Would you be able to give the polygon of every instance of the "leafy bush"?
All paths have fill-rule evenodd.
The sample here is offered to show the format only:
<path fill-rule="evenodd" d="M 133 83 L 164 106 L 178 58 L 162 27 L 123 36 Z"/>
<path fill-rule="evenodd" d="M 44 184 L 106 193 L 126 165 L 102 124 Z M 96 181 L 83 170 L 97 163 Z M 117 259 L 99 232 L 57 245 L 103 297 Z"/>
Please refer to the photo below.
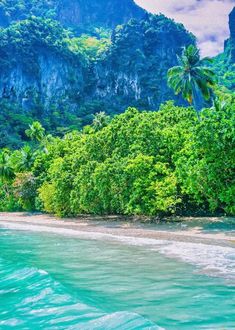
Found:
<path fill-rule="evenodd" d="M 62 139 L 44 135 L 30 148 L 24 148 L 15 152 L 4 151 L 1 163 L 5 193 L 0 199 L 1 209 L 9 209 L 11 204 L 13 209 L 18 205 L 24 209 L 40 208 L 47 212 L 62 216 L 78 215 L 82 213 L 101 214 L 153 215 L 176 214 L 198 214 L 198 212 L 222 212 L 235 215 L 235 130 L 235 98 L 228 93 L 211 108 L 203 109 L 199 120 L 193 108 L 176 107 L 172 101 L 162 105 L 159 112 L 140 112 L 134 108 L 128 108 L 126 112 L 107 121 L 97 129 L 95 125 L 85 127 L 82 132 L 67 133 Z M 31 129 L 39 126 L 32 124 Z M 102 120 L 107 118 L 102 114 Z"/>

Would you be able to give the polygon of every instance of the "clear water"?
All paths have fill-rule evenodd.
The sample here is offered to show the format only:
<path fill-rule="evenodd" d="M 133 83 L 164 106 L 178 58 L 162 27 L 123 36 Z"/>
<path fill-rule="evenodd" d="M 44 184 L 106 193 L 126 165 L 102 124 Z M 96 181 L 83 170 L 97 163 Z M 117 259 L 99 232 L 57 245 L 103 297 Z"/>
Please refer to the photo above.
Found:
<path fill-rule="evenodd" d="M 49 233 L 37 233 L 0 229 L 0 329 L 90 329 L 118 329 L 122 330 L 143 329 L 235 329 L 235 290 L 233 273 L 235 258 L 232 248 L 221 247 L 182 243 L 159 242 L 159 245 L 143 244 L 128 245 L 128 242 L 117 242 L 81 239 Z"/>

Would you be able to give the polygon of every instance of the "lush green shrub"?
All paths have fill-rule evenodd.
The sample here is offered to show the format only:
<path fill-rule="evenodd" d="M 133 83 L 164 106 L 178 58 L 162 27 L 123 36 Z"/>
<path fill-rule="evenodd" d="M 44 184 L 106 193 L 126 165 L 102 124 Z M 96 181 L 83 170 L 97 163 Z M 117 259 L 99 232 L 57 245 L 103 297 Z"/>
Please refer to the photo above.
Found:
<path fill-rule="evenodd" d="M 235 200 L 235 99 L 229 93 L 224 99 L 216 102 L 214 107 L 202 110 L 199 121 L 193 108 L 176 107 L 171 101 L 164 104 L 158 112 L 140 112 L 134 108 L 130 108 L 124 113 L 115 117 L 98 128 L 90 126 L 85 127 L 82 132 L 67 133 L 62 139 L 44 135 L 41 142 L 33 146 L 36 150 L 24 148 L 11 154 L 7 151 L 7 158 L 3 158 L 3 173 L 8 173 L 7 168 L 15 171 L 7 183 L 22 208 L 27 209 L 35 207 L 39 207 L 47 212 L 63 216 L 77 215 L 82 213 L 103 214 L 124 214 L 157 215 L 177 213 L 181 214 L 188 209 L 190 214 L 197 213 L 199 209 L 208 212 L 224 212 L 228 214 L 235 214 L 234 204 Z"/>
<path fill-rule="evenodd" d="M 17 200 L 19 205 L 25 210 L 30 211 L 35 210 L 35 201 L 37 194 L 37 188 L 36 179 L 31 172 L 24 172 L 22 173 L 17 173 L 12 186 L 13 188 L 14 195 Z"/>
<path fill-rule="evenodd" d="M 181 182 L 182 191 L 187 194 L 191 195 L 196 203 L 201 204 L 208 204 L 209 210 L 214 211 L 220 209 L 232 214 L 235 214 L 235 100 L 232 96 L 223 101 L 222 106 L 214 107 L 210 109 L 205 109 L 201 115 L 201 120 L 195 128 L 192 138 L 182 151 L 177 163 L 177 172 Z"/>
<path fill-rule="evenodd" d="M 13 211 L 20 211 L 21 209 L 21 208 L 18 202 L 18 199 L 15 197 L 13 188 L 11 185 L 7 185 L 2 183 L 0 183 L 0 210 L 1 212 L 6 211 L 8 212 Z"/>

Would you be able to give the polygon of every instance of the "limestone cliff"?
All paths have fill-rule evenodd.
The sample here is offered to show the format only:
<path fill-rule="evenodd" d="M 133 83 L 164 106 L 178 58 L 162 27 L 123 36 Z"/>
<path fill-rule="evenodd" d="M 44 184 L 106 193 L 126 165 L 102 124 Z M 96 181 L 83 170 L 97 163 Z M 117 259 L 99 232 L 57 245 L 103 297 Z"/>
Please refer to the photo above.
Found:
<path fill-rule="evenodd" d="M 100 26 L 112 28 L 119 24 L 125 23 L 132 18 L 142 18 L 146 12 L 142 8 L 138 7 L 133 0 L 63 0 L 13 0 L 5 0 L 0 2 L 0 25 L 5 27 L 14 21 L 22 20 L 31 16 L 35 16 L 53 18 L 61 22 L 63 25 L 72 27 L 85 29 L 92 26 Z"/>
<path fill-rule="evenodd" d="M 215 57 L 213 64 L 214 69 L 217 74 L 218 78 L 220 84 L 228 88 L 228 90 L 234 91 L 235 87 L 235 6 L 229 16 L 229 23 L 230 35 L 229 39 L 225 41 L 225 43 L 224 52 Z"/>
<path fill-rule="evenodd" d="M 86 102 L 98 104 L 110 113 L 124 111 L 126 107 L 131 105 L 147 109 L 156 109 L 163 101 L 174 98 L 174 94 L 167 86 L 166 78 L 168 69 L 176 64 L 176 55 L 181 53 L 183 47 L 194 42 L 194 38 L 181 26 L 163 16 L 147 15 L 143 21 L 132 20 L 125 25 L 117 27 L 112 34 L 112 41 L 110 46 L 100 59 L 87 62 L 81 55 L 74 55 L 62 41 L 60 45 L 56 39 L 59 27 L 52 21 L 43 21 L 39 19 L 33 19 L 26 24 L 20 23 L 6 30 L 2 35 L 2 39 L 8 38 L 0 49 L 1 58 L 0 63 L 0 97 L 19 102 L 22 107 L 32 108 L 36 102 L 40 102 L 48 112 L 50 105 L 69 104 L 72 110 L 75 106 L 78 114 L 81 107 L 86 107 Z M 30 40 L 26 42 L 25 37 L 30 33 Z M 15 40 L 16 30 L 19 40 Z M 93 112 L 100 110 L 94 107 Z"/>
<path fill-rule="evenodd" d="M 194 38 L 181 25 L 177 25 L 171 20 L 162 15 L 157 16 L 151 15 L 147 15 L 143 21 L 132 20 L 127 24 L 115 29 L 112 36 L 112 44 L 104 60 L 95 67 L 96 72 L 97 82 L 93 97 L 100 99 L 105 99 L 107 103 L 116 107 L 120 111 L 128 105 L 136 106 L 142 109 L 157 109 L 161 103 L 169 99 L 175 99 L 175 95 L 167 86 L 167 73 L 168 69 L 177 63 L 176 58 L 177 54 L 180 55 L 184 46 L 194 43 Z"/>
<path fill-rule="evenodd" d="M 230 34 L 230 38 L 226 43 L 226 47 L 228 48 L 229 52 L 229 59 L 231 63 L 235 63 L 235 6 L 229 16 L 229 22 Z"/>
<path fill-rule="evenodd" d="M 96 1 L 84 0 L 26 0 L 16 1 L 14 7 L 11 0 L 0 2 L 0 24 L 5 27 L 0 28 L 0 127 L 1 131 L 0 140 L 7 141 L 13 126 L 20 127 L 14 140 L 18 140 L 18 135 L 23 136 L 29 120 L 39 120 L 50 130 L 62 131 L 66 127 L 78 128 L 91 122 L 93 114 L 100 111 L 105 111 L 110 114 L 122 112 L 129 106 L 136 106 L 140 109 L 157 109 L 162 102 L 173 98 L 182 103 L 167 86 L 166 77 L 168 69 L 176 64 L 176 56 L 182 52 L 182 47 L 186 46 L 195 42 L 195 38 L 180 25 L 162 15 L 157 16 L 148 14 L 137 6 L 132 0 L 125 0 L 121 2 L 117 0 L 102 0 Z M 108 46 L 104 46 L 102 39 L 99 35 L 94 39 L 79 37 L 78 32 L 81 27 L 88 29 L 92 26 L 114 27 Z M 92 48 L 92 56 L 88 55 L 85 47 Z M 76 27 L 72 33 L 64 26 Z M 40 15 L 46 15 L 53 18 L 41 18 Z M 98 44 L 98 50 L 94 47 Z"/>

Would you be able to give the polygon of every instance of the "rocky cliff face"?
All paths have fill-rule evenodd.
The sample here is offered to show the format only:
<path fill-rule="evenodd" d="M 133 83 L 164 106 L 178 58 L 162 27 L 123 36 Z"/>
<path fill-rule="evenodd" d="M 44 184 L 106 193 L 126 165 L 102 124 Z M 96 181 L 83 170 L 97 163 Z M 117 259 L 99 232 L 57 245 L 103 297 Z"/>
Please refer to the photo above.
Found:
<path fill-rule="evenodd" d="M 176 64 L 176 56 L 182 52 L 182 47 L 186 46 L 195 42 L 194 37 L 181 25 L 176 23 L 162 15 L 157 16 L 148 14 L 137 6 L 130 0 L 121 1 L 115 0 L 101 0 L 97 1 L 85 0 L 47 0 L 37 1 L 29 0 L 19 1 L 20 6 L 9 7 L 11 0 L 6 0 L 5 5 L 0 3 L 0 24 L 8 26 L 0 30 L 0 127 L 2 117 L 4 122 L 10 106 L 14 122 L 14 112 L 17 111 L 17 118 L 27 117 L 42 121 L 48 130 L 70 126 L 78 128 L 91 122 L 93 114 L 100 111 L 105 111 L 110 114 L 120 113 L 130 106 L 136 106 L 141 109 L 157 109 L 161 102 L 171 99 L 176 99 L 173 93 L 167 86 L 166 77 L 168 69 Z M 102 51 L 102 55 L 90 58 L 86 56 L 86 52 L 77 37 L 76 31 L 73 35 L 62 27 L 58 20 L 65 26 L 76 27 L 94 25 L 109 27 L 128 21 L 127 23 L 116 27 L 113 31 L 109 47 Z M 45 12 L 45 8 L 48 15 L 58 19 L 43 19 L 38 16 Z M 29 123 L 25 119 L 26 123 L 22 126 L 20 136 Z M 5 136 L 10 135 L 11 126 L 8 125 Z M 95 41 L 88 39 L 86 45 L 90 46 Z M 25 20 L 20 20 L 28 17 L 34 13 L 34 16 Z M 177 102 L 183 102 L 178 97 Z M 4 141 L 9 138 L 2 137 Z M 16 20 L 20 22 L 10 23 Z M 144 19 L 139 18 L 144 15 Z"/>
<path fill-rule="evenodd" d="M 53 40 L 55 36 L 54 32 L 44 31 L 43 23 L 39 19 L 40 27 L 39 31 L 35 33 L 35 25 L 38 20 L 34 20 L 23 29 L 23 36 L 32 30 L 31 35 L 36 34 L 30 43 L 25 45 L 24 39 L 20 51 L 15 44 L 15 41 L 1 49 L 3 63 L 0 78 L 0 97 L 17 101 L 22 106 L 33 107 L 34 103 L 40 101 L 47 109 L 52 105 L 65 104 L 66 102 L 79 110 L 82 106 L 86 107 L 86 103 L 99 102 L 109 113 L 124 111 L 127 106 L 136 106 L 147 109 L 156 109 L 163 101 L 174 98 L 174 94 L 167 86 L 166 78 L 168 69 L 176 64 L 176 55 L 181 53 L 183 47 L 194 42 L 194 38 L 181 26 L 163 16 L 147 15 L 144 20 L 132 20 L 125 25 L 117 27 L 113 32 L 111 45 L 101 59 L 82 64 L 84 59 L 80 57 L 71 58 L 58 51 L 56 44 L 48 46 L 42 36 Z M 6 66 L 7 60 L 13 56 L 13 61 Z M 9 29 L 7 33 L 9 40 L 11 34 Z M 12 33 L 14 38 L 15 29 Z"/>
<path fill-rule="evenodd" d="M 78 105 L 72 100 L 76 98 L 69 97 L 74 91 L 77 95 L 83 92 L 84 83 L 83 79 L 84 72 L 82 67 L 77 61 L 76 65 L 71 65 L 70 63 L 60 56 L 50 51 L 41 52 L 36 59 L 38 67 L 38 71 L 34 73 L 25 71 L 25 65 L 21 62 L 20 58 L 13 68 L 3 71 L 0 77 L 0 84 L 1 98 L 7 99 L 10 101 L 16 102 L 24 109 L 29 111 L 33 110 L 36 105 L 42 104 L 46 113 L 51 104 L 59 104 L 66 101 L 70 103 L 71 110 Z M 76 77 L 74 81 L 72 77 Z"/>
<path fill-rule="evenodd" d="M 75 27 L 82 26 L 94 26 L 94 25 L 106 27 L 113 28 L 119 24 L 126 23 L 129 19 L 134 18 L 140 19 L 144 17 L 145 11 L 141 8 L 136 5 L 133 0 L 107 0 L 101 0 L 97 1 L 89 0 L 61 0 L 58 5 L 56 14 L 59 21 L 66 26 L 71 26 Z"/>
<path fill-rule="evenodd" d="M 230 35 L 230 39 L 227 41 L 226 46 L 228 48 L 229 48 L 230 61 L 231 63 L 235 63 L 235 6 L 229 16 L 229 21 Z"/>
<path fill-rule="evenodd" d="M 15 102 L 18 102 L 21 107 L 29 109 L 35 107 L 39 102 L 47 110 L 51 104 L 59 104 L 62 99 L 68 100 L 69 95 L 75 91 L 77 95 L 83 92 L 85 72 L 86 71 L 85 60 L 81 54 L 76 54 L 71 51 L 65 41 L 67 35 L 64 29 L 56 22 L 52 20 L 44 20 L 40 18 L 35 18 L 14 24 L 0 32 L 0 98 Z M 69 104 L 73 103 L 71 97 Z"/>
<path fill-rule="evenodd" d="M 41 0 L 37 1 L 31 0 L 5 0 L 4 2 L 0 2 L 0 25 L 5 27 L 9 25 L 11 22 L 24 19 L 33 15 L 42 17 L 53 18 L 61 22 L 65 26 L 83 29 L 93 26 L 99 26 L 112 28 L 119 24 L 125 23 L 132 18 L 136 18 L 140 19 L 144 16 L 145 12 L 144 10 L 136 5 L 133 0 L 85 0 Z"/>
<path fill-rule="evenodd" d="M 235 87 L 235 6 L 229 16 L 229 20 L 230 38 L 227 40 L 225 42 L 224 52 L 215 57 L 212 65 L 218 77 L 218 82 L 229 90 L 234 91 Z"/>
<path fill-rule="evenodd" d="M 180 55 L 184 46 L 194 43 L 194 39 L 192 35 L 188 34 L 182 26 L 177 25 L 171 20 L 162 15 L 162 16 L 147 15 L 143 21 L 132 20 L 127 24 L 118 28 L 113 32 L 112 39 L 112 45 L 104 61 L 98 64 L 95 69 L 97 81 L 93 97 L 100 99 L 105 99 L 111 106 L 114 99 L 116 108 L 122 109 L 129 105 L 138 107 L 142 109 L 157 109 L 161 103 L 169 99 L 175 99 L 175 95 L 167 86 L 167 73 L 168 69 L 177 64 L 176 55 Z"/>

